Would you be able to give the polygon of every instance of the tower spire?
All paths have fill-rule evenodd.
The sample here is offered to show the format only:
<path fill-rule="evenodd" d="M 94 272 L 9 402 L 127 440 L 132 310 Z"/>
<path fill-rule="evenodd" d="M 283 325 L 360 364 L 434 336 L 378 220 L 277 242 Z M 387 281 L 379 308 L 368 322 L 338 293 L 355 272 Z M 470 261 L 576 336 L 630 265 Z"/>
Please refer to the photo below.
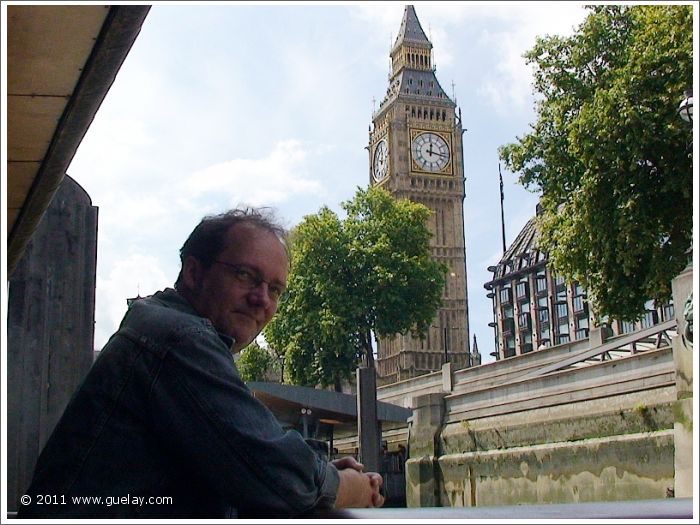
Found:
<path fill-rule="evenodd" d="M 472 351 L 470 357 L 470 366 L 479 366 L 481 363 L 481 355 L 478 350 L 476 334 L 473 334 L 473 340 Z"/>
<path fill-rule="evenodd" d="M 416 71 L 434 71 L 432 61 L 432 44 L 424 32 L 412 5 L 406 5 L 399 32 L 390 54 L 392 62 L 392 71 L 390 77 L 390 82 L 405 69 Z"/>
<path fill-rule="evenodd" d="M 404 44 L 420 45 L 421 47 L 426 46 L 432 49 L 432 44 L 425 34 L 419 21 L 413 5 L 406 5 L 404 14 L 396 41 L 394 45 L 394 50 Z"/>

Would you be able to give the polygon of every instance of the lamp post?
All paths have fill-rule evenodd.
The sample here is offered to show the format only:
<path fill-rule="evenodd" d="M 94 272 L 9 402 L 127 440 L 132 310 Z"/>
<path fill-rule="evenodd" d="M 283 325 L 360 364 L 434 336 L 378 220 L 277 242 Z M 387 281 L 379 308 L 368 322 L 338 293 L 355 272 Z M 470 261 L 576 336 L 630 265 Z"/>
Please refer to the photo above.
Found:
<path fill-rule="evenodd" d="M 357 393 L 357 417 L 359 456 L 360 462 L 365 466 L 365 470 L 377 472 L 380 466 L 379 459 L 379 445 L 381 438 L 381 423 L 378 418 L 376 390 L 376 374 L 372 343 L 372 333 L 368 330 L 366 334 L 367 346 L 362 365 L 356 369 Z"/>
<path fill-rule="evenodd" d="M 280 384 L 284 384 L 284 367 L 286 354 L 279 354 L 278 357 L 279 362 L 280 366 Z"/>
<path fill-rule="evenodd" d="M 692 124 L 693 120 L 693 89 L 689 89 L 684 92 L 684 100 L 680 104 L 678 110 L 681 119 Z"/>

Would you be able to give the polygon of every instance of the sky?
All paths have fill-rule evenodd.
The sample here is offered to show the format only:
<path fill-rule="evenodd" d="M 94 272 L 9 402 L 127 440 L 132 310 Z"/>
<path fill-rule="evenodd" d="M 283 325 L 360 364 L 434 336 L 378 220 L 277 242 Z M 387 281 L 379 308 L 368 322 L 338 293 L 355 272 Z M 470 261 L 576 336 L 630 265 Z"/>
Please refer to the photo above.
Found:
<path fill-rule="evenodd" d="M 174 284 L 179 268 L 178 249 L 202 216 L 242 205 L 273 206 L 282 222 L 290 228 L 325 205 L 340 213 L 340 204 L 369 184 L 368 132 L 373 110 L 388 88 L 389 52 L 399 29 L 405 5 L 394 1 L 350 4 L 154 4 L 134 44 L 66 173 L 83 186 L 99 209 L 95 347 L 99 350 L 118 326 L 131 296 L 144 296 Z M 550 34 L 570 35 L 583 20 L 586 12 L 577 2 L 444 2 L 414 3 L 418 18 L 432 43 L 437 79 L 462 111 L 466 185 L 464 204 L 469 323 L 485 362 L 493 359 L 492 305 L 483 286 L 492 277 L 486 268 L 498 262 L 502 254 L 497 148 L 527 133 L 535 119 L 531 69 L 521 55 L 535 44 L 535 37 Z M 538 197 L 517 184 L 517 175 L 502 169 L 505 199 L 506 243 L 510 243 L 533 214 Z"/>

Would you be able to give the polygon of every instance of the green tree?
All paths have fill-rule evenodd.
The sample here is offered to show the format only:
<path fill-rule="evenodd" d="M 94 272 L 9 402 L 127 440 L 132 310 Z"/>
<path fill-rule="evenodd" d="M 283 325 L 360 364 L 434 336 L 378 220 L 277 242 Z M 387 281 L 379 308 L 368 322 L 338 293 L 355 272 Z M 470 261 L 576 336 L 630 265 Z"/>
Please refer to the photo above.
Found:
<path fill-rule="evenodd" d="M 286 295 L 276 316 L 265 330 L 265 338 L 276 348 L 285 350 L 285 374 L 294 384 L 332 386 L 339 390 L 342 379 L 348 380 L 362 355 L 373 358 L 372 335 L 380 337 L 410 333 L 417 337 L 423 337 L 442 301 L 446 267 L 432 259 L 429 247 L 430 233 L 426 225 L 431 212 L 424 206 L 407 200 L 397 200 L 384 190 L 374 188 L 367 190 L 358 190 L 353 200 L 341 204 L 348 216 L 343 220 L 325 206 L 315 215 L 306 216 L 291 235 L 292 267 Z"/>
<path fill-rule="evenodd" d="M 535 47 L 524 56 L 535 68 L 535 91 L 541 96 L 536 104 L 537 120 L 530 133 L 499 149 L 499 154 L 511 171 L 520 172 L 520 181 L 526 188 L 541 192 L 540 247 L 549 254 L 550 263 L 557 272 L 584 285 L 595 313 L 628 320 L 639 317 L 647 300 L 665 301 L 670 295 L 670 282 L 684 267 L 692 236 L 692 162 L 688 147 L 692 133 L 676 112 L 684 90 L 692 86 L 692 5 L 647 5 L 639 6 L 595 6 L 573 36 L 538 38 Z"/>
<path fill-rule="evenodd" d="M 254 341 L 240 352 L 240 356 L 236 364 L 241 376 L 244 381 L 264 381 L 267 373 L 275 367 L 275 360 L 268 350 L 260 346 Z"/>

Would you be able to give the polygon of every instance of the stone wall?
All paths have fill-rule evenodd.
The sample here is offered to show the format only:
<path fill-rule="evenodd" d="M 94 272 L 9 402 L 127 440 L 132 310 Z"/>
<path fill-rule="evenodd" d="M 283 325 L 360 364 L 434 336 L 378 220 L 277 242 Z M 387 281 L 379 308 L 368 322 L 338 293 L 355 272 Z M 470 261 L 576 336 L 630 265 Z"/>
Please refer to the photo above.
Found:
<path fill-rule="evenodd" d="M 640 499 L 657 499 L 666 497 L 668 489 L 673 487 L 673 463 L 674 447 L 672 430 L 653 432 L 512 448 L 441 456 L 438 461 L 443 489 L 440 493 L 440 506 L 495 506 L 526 504 L 582 502 Z"/>
<path fill-rule="evenodd" d="M 675 463 L 675 497 L 693 497 L 693 354 L 694 348 L 692 344 L 679 335 L 673 341 L 674 362 L 676 366 L 676 385 L 677 399 L 673 407 L 675 423 L 674 427 L 676 448 Z M 692 262 L 672 283 L 673 294 L 677 320 L 680 332 L 684 331 L 686 322 L 683 316 L 683 307 L 691 291 L 698 288 L 693 286 Z"/>

